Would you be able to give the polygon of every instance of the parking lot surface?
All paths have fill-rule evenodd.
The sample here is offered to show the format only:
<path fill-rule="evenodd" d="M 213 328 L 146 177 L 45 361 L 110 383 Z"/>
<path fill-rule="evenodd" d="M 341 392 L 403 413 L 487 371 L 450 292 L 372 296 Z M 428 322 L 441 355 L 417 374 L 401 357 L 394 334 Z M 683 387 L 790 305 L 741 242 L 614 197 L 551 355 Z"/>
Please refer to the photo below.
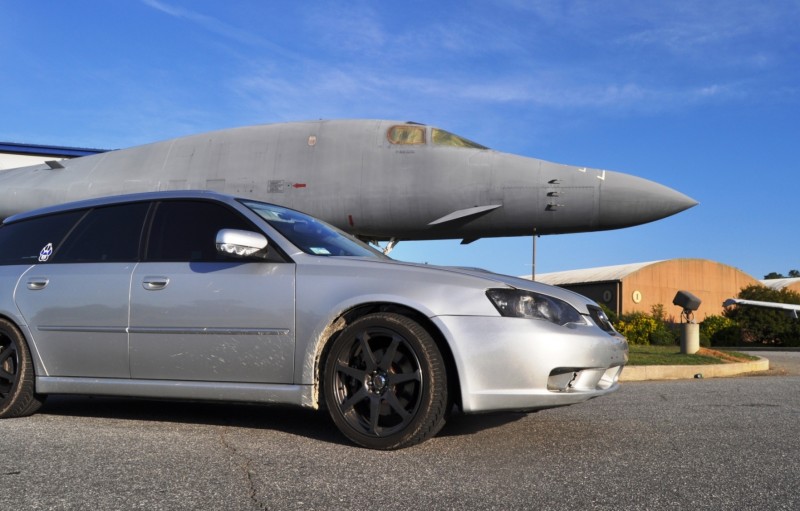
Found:
<path fill-rule="evenodd" d="M 52 396 L 37 416 L 0 421 L 0 509 L 28 510 L 53 509 L 502 509 L 519 508 L 560 509 L 800 509 L 798 439 L 800 412 L 800 375 L 777 368 L 764 375 L 719 379 L 627 383 L 615 394 L 580 405 L 528 414 L 453 416 L 439 436 L 419 446 L 395 452 L 377 452 L 349 445 L 324 413 L 287 408 Z M 793 368 L 800 358 L 789 353 L 785 366 Z"/>

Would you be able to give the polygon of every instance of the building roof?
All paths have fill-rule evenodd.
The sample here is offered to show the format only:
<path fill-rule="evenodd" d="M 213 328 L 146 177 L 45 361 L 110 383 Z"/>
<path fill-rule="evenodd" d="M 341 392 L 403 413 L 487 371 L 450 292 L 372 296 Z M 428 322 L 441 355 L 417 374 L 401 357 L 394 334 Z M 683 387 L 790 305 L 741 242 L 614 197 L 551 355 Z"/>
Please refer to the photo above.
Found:
<path fill-rule="evenodd" d="M 792 286 L 793 284 L 800 283 L 800 278 L 780 278 L 778 279 L 773 279 L 759 280 L 763 285 L 772 289 L 777 290 L 783 289 Z"/>
<path fill-rule="evenodd" d="M 661 261 L 656 261 L 609 266 L 565 271 L 539 274 L 536 275 L 536 281 L 551 285 L 561 286 L 562 285 L 579 284 L 599 282 L 619 281 L 631 274 L 636 272 L 648 266 L 664 262 L 662 259 Z"/>
<path fill-rule="evenodd" d="M 92 155 L 108 151 L 100 149 L 80 148 L 48 145 L 29 144 L 25 144 L 10 142 L 0 142 L 0 153 L 6 153 L 24 155 L 62 157 L 78 157 Z"/>

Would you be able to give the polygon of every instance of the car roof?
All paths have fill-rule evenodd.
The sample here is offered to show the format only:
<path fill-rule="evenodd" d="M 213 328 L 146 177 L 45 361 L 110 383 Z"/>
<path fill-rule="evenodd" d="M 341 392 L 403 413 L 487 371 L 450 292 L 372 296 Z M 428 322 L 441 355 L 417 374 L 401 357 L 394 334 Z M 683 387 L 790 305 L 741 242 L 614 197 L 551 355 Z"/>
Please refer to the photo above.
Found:
<path fill-rule="evenodd" d="M 169 191 L 161 191 L 126 194 L 107 196 L 60 204 L 36 209 L 7 217 L 2 224 L 8 224 L 30 218 L 66 211 L 131 202 L 173 199 L 213 199 L 228 202 L 236 197 L 208 190 L 171 190 Z"/>

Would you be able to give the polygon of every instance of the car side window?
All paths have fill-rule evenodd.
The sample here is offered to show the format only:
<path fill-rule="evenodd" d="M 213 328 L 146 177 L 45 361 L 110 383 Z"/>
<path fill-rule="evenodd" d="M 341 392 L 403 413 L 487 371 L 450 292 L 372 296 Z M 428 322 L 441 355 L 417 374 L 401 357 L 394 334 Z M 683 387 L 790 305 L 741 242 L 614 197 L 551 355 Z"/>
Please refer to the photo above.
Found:
<path fill-rule="evenodd" d="M 152 223 L 147 248 L 146 261 L 170 261 L 207 262 L 232 260 L 232 258 L 219 254 L 216 249 L 216 236 L 219 230 L 226 229 L 256 230 L 252 223 L 232 210 L 219 204 L 201 201 L 169 201 L 158 204 Z"/>
<path fill-rule="evenodd" d="M 136 261 L 139 257 L 139 248 L 144 221 L 150 202 L 139 202 L 92 209 L 77 225 L 54 255 L 54 262 L 61 263 L 94 262 L 117 262 Z"/>
<path fill-rule="evenodd" d="M 87 210 L 79 210 L 39 217 L 4 225 L 0 229 L 0 265 L 33 264 L 48 262 L 52 254 L 58 250 L 66 235 L 79 219 L 85 214 Z"/>

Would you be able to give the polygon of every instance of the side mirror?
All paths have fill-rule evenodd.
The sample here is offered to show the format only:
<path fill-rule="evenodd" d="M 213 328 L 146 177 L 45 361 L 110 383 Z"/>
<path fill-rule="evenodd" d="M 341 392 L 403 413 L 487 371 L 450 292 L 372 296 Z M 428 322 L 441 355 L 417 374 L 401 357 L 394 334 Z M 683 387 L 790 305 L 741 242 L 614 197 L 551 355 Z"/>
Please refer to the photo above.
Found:
<path fill-rule="evenodd" d="M 263 234 L 255 232 L 232 229 L 222 229 L 217 233 L 216 240 L 216 247 L 218 253 L 239 258 L 246 258 L 254 256 L 259 256 L 261 251 L 265 255 L 268 244 L 268 240 Z"/>

